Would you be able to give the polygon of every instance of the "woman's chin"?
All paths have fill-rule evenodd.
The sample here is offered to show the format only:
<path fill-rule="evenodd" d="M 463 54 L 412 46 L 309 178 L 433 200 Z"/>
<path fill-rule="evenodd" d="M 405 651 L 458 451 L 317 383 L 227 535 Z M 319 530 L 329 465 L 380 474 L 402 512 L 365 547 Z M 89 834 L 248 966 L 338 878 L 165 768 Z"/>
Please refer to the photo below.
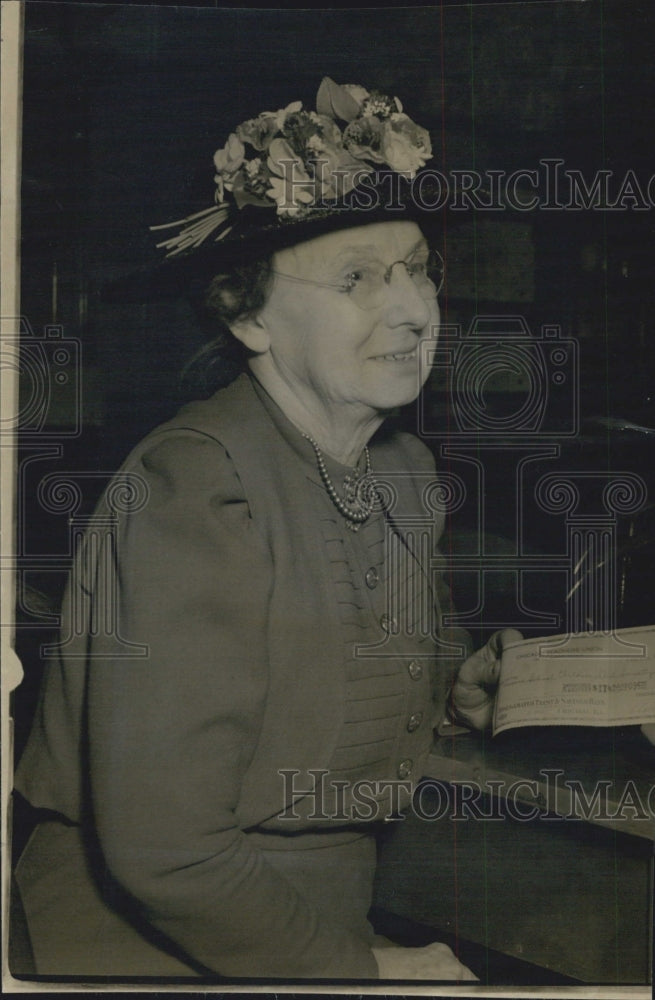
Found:
<path fill-rule="evenodd" d="M 381 408 L 389 409 L 405 405 L 414 401 L 417 397 L 425 380 L 421 378 L 416 357 L 405 361 L 375 361 L 374 363 L 379 369 L 376 373 L 376 384 L 373 392 Z"/>

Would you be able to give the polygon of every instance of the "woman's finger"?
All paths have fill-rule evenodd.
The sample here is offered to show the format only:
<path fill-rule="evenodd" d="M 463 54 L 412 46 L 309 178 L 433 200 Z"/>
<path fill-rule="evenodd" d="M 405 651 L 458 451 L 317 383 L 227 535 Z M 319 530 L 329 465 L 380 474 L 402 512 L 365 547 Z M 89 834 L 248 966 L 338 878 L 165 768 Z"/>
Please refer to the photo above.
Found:
<path fill-rule="evenodd" d="M 512 643 L 522 640 L 523 636 L 518 630 L 511 628 L 496 631 L 488 641 L 464 666 L 470 665 L 461 679 L 464 684 L 482 685 L 486 687 L 495 687 L 498 681 L 503 650 Z"/>

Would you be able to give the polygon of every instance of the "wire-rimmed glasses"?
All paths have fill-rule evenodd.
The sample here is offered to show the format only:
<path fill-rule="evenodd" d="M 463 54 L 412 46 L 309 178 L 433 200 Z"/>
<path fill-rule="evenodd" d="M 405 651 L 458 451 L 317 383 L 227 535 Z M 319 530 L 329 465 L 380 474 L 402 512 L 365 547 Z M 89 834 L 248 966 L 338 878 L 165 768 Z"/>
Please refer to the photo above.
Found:
<path fill-rule="evenodd" d="M 403 265 L 421 297 L 427 301 L 436 299 L 444 284 L 444 262 L 439 252 L 431 248 L 417 250 L 408 258 L 395 261 L 387 266 L 381 261 L 374 259 L 364 261 L 346 270 L 342 282 L 325 282 L 307 278 L 298 277 L 274 270 L 275 275 L 284 279 L 299 283 L 334 289 L 349 296 L 356 305 L 363 309 L 373 309 L 384 304 L 393 275 L 393 269 L 399 264 Z"/>

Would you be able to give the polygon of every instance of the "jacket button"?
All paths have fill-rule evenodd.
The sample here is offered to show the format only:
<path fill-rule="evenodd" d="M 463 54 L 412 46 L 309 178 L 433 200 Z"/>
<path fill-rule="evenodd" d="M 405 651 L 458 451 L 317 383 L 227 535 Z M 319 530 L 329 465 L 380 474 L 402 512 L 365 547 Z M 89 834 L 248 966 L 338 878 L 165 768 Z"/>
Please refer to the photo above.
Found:
<path fill-rule="evenodd" d="M 406 728 L 408 732 L 412 733 L 419 728 L 422 722 L 423 718 L 423 712 L 418 712 L 411 715 L 408 720 Z"/>
<path fill-rule="evenodd" d="M 413 765 L 413 761 L 410 759 L 406 759 L 401 761 L 398 767 L 397 774 L 400 779 L 404 779 L 408 778 L 411 774 Z"/>
<path fill-rule="evenodd" d="M 365 574 L 365 583 L 369 589 L 375 589 L 379 582 L 379 573 L 376 567 L 370 567 Z"/>
<path fill-rule="evenodd" d="M 388 633 L 398 633 L 398 624 L 396 619 L 387 614 L 383 614 L 380 619 L 380 624 L 383 630 Z"/>
<path fill-rule="evenodd" d="M 423 668 L 421 664 L 416 660 L 412 660 L 408 665 L 407 669 L 410 676 L 413 680 L 417 681 L 421 679 L 423 675 Z"/>

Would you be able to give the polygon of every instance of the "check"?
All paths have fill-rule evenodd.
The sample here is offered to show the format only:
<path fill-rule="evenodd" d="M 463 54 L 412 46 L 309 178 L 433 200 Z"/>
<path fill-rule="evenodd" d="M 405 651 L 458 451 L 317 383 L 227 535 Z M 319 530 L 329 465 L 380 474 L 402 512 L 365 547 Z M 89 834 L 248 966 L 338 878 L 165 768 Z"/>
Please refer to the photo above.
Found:
<path fill-rule="evenodd" d="M 617 630 L 612 633 L 582 633 L 524 640 L 507 646 L 503 651 L 499 684 L 495 705 L 493 724 L 494 735 L 508 729 L 526 725 L 545 726 L 563 725 L 592 726 L 637 725 L 655 722 L 655 626 Z"/>

